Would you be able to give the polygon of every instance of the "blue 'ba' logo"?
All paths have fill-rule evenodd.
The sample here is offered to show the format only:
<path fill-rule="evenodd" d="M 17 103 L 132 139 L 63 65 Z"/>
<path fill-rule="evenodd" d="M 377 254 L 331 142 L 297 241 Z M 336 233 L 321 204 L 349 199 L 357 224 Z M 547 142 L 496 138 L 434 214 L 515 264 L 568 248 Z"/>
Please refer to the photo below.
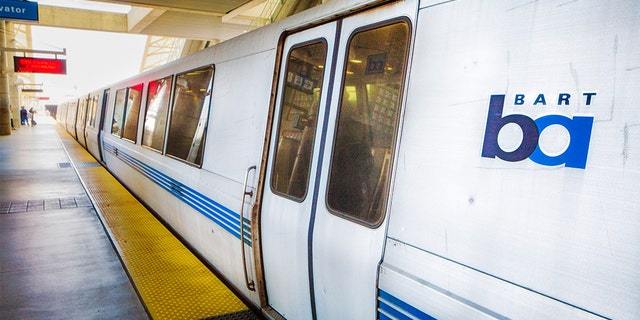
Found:
<path fill-rule="evenodd" d="M 491 158 L 497 157 L 505 161 L 514 162 L 521 161 L 528 158 L 538 164 L 548 166 L 564 165 L 568 167 L 585 169 L 592 128 L 594 118 L 590 116 L 577 116 L 569 117 L 561 115 L 548 115 L 535 119 L 522 114 L 512 114 L 502 117 L 505 95 L 491 95 L 482 152 L 482 157 Z M 562 153 L 554 155 L 545 154 L 539 145 L 539 139 L 542 132 L 551 125 L 558 125 L 565 128 L 569 136 L 569 142 Z M 505 151 L 498 142 L 498 136 L 502 128 L 508 124 L 518 125 L 522 132 L 522 140 L 519 146 L 511 151 Z M 558 105 L 568 105 L 569 94 L 559 94 Z M 532 105 L 547 105 L 543 95 L 539 95 Z M 524 104 L 524 95 L 516 95 L 514 105 L 520 105 Z M 596 93 L 586 93 L 587 105 L 591 105 L 591 99 Z"/>

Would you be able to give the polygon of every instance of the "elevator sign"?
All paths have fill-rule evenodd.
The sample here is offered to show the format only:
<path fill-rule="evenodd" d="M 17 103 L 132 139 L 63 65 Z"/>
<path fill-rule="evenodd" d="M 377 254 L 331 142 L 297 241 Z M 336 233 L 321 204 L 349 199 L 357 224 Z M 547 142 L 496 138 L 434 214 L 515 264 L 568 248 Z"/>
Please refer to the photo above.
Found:
<path fill-rule="evenodd" d="M 10 0 L 0 0 L 0 19 L 13 20 L 39 21 L 38 10 L 38 6 L 37 2 L 22 1 Z"/>
<path fill-rule="evenodd" d="M 60 74 L 66 74 L 66 60 L 60 59 L 52 59 L 38 58 L 24 57 L 14 56 L 14 72 L 37 73 Z"/>

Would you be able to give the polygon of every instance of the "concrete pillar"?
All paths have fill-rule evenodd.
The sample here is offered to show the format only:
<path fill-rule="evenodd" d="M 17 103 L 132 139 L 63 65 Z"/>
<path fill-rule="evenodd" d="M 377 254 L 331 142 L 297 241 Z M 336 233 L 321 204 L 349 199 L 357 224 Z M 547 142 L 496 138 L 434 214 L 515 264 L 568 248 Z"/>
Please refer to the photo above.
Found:
<path fill-rule="evenodd" d="M 6 60 L 7 54 L 4 50 L 0 54 L 0 135 L 9 135 L 11 134 L 9 102 L 9 91 Z M 0 47 L 6 47 L 6 25 L 5 21 L 0 21 Z"/>
<path fill-rule="evenodd" d="M 20 95 L 18 86 L 16 85 L 17 75 L 13 72 L 9 74 L 9 100 L 11 113 L 13 116 L 13 123 L 15 128 L 19 128 L 21 126 L 20 115 Z"/>
<path fill-rule="evenodd" d="M 19 111 L 21 106 L 20 101 L 20 92 L 18 86 L 16 85 L 17 79 L 17 75 L 14 71 L 12 57 L 7 56 L 6 60 L 8 84 L 9 88 L 9 101 L 11 113 L 13 116 L 13 123 L 15 128 L 19 128 L 21 126 L 20 115 Z M 5 35 L 5 41 L 10 48 L 16 48 L 16 35 L 14 26 L 14 22 L 6 22 L 6 28 L 13 31 Z"/>

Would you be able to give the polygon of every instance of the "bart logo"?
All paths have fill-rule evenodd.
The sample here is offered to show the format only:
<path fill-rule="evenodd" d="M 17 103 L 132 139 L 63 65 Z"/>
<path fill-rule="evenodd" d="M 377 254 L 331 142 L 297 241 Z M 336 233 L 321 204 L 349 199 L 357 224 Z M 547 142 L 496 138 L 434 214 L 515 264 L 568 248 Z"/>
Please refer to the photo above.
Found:
<path fill-rule="evenodd" d="M 497 157 L 505 161 L 515 162 L 524 160 L 528 158 L 538 164 L 546 166 L 555 166 L 563 164 L 568 167 L 585 169 L 586 164 L 592 128 L 594 118 L 587 116 L 578 116 L 568 117 L 561 115 L 546 115 L 535 120 L 523 114 L 513 114 L 502 117 L 503 112 L 505 95 L 491 95 L 482 152 L 482 157 L 491 158 Z M 570 142 L 564 152 L 558 155 L 550 156 L 544 153 L 539 146 L 539 138 L 542 131 L 552 125 L 561 125 L 569 132 Z M 505 152 L 498 143 L 498 135 L 501 129 L 509 123 L 517 124 L 522 131 L 522 141 L 516 150 Z"/>

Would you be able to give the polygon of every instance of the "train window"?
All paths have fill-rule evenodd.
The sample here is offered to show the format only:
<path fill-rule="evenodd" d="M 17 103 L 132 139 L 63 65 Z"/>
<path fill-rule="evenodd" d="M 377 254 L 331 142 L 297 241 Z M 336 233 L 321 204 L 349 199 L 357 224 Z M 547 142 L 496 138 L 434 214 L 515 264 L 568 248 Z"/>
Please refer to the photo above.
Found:
<path fill-rule="evenodd" d="M 130 140 L 135 142 L 137 137 L 137 133 L 139 114 L 142 94 L 143 84 L 138 84 L 128 88 L 126 105 L 124 115 L 124 129 L 122 137 Z"/>
<path fill-rule="evenodd" d="M 127 94 L 127 88 L 123 89 L 116 90 L 116 92 L 114 111 L 112 122 L 111 133 L 119 137 L 122 137 L 122 131 L 124 111 L 126 102 Z"/>
<path fill-rule="evenodd" d="M 301 200 L 305 197 L 307 189 L 312 155 L 318 108 L 320 101 L 320 95 L 322 87 L 327 46 L 325 42 L 317 42 L 292 48 L 287 60 L 286 75 L 286 84 L 283 90 L 280 118 L 278 124 L 278 138 L 271 183 L 272 189 L 276 192 Z"/>
<path fill-rule="evenodd" d="M 343 76 L 343 84 L 336 132 L 330 168 L 327 201 L 328 207 L 336 214 L 371 227 L 379 226 L 383 218 L 388 196 L 391 161 L 398 122 L 406 63 L 408 55 L 409 25 L 402 20 L 391 24 L 358 30 L 352 36 L 349 41 Z"/>
<path fill-rule="evenodd" d="M 156 80 L 149 83 L 148 89 L 147 108 L 145 117 L 143 134 L 142 139 L 142 145 L 161 151 L 164 145 L 167 117 L 172 85 L 172 75 L 163 79 Z"/>
<path fill-rule="evenodd" d="M 88 101 L 88 99 L 80 99 L 79 102 L 78 113 L 76 121 L 76 128 L 79 128 L 84 129 L 86 124 L 86 116 Z"/>
<path fill-rule="evenodd" d="M 78 102 L 77 100 L 72 100 L 74 101 L 70 102 L 67 110 L 67 116 L 66 123 L 67 131 L 75 137 L 75 133 L 76 132 L 72 133 L 72 128 L 75 132 L 75 129 L 73 127 L 75 123 L 77 114 Z"/>
<path fill-rule="evenodd" d="M 99 96 L 98 95 L 94 95 L 90 97 L 89 104 L 89 121 L 88 125 L 92 127 L 95 127 L 96 119 L 97 115 L 98 103 Z"/>
<path fill-rule="evenodd" d="M 176 76 L 173 103 L 173 107 L 171 111 L 166 150 L 166 154 L 170 155 L 197 165 L 201 165 L 204 148 L 204 141 L 210 105 L 213 76 L 213 66 L 190 71 Z"/>

